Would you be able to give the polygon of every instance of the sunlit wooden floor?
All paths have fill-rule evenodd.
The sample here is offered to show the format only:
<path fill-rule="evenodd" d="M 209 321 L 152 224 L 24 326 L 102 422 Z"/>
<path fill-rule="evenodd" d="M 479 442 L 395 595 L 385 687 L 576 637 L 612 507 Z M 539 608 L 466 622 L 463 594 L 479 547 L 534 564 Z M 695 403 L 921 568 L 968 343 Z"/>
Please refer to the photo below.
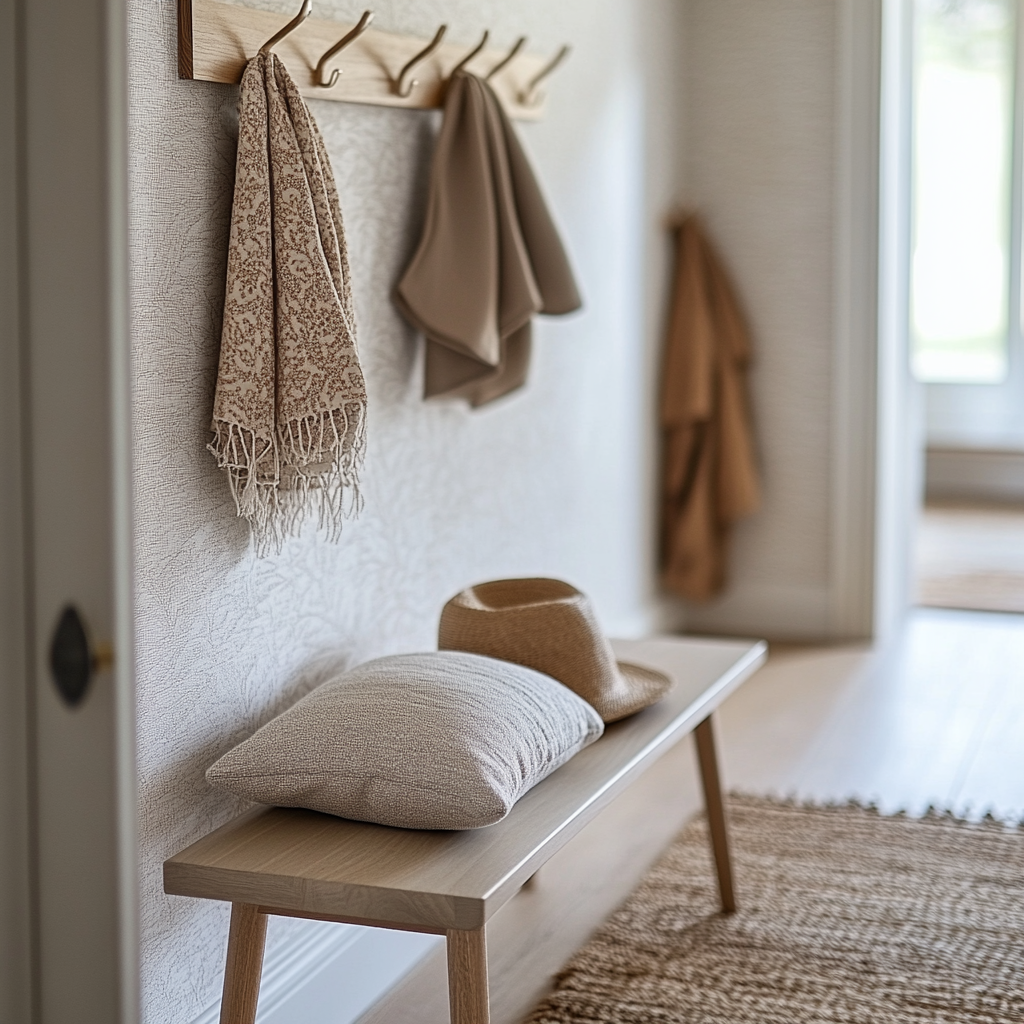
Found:
<path fill-rule="evenodd" d="M 723 773 L 731 786 L 754 792 L 793 793 L 818 800 L 852 797 L 877 801 L 883 810 L 922 813 L 929 804 L 975 818 L 991 810 L 998 818 L 1024 818 L 1024 615 L 920 609 L 914 612 L 903 635 L 886 648 L 844 647 L 776 650 L 766 667 L 721 709 Z"/>
<path fill-rule="evenodd" d="M 1024 612 L 1024 506 L 947 503 L 930 503 L 922 510 L 917 533 L 916 554 L 917 602 L 924 606 L 995 611 Z"/>

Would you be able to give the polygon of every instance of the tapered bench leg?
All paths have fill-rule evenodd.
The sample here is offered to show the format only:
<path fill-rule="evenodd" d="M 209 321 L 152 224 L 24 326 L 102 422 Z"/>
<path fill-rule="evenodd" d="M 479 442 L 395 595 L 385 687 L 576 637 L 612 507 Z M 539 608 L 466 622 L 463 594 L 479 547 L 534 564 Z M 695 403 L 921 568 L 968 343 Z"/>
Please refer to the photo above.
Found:
<path fill-rule="evenodd" d="M 262 913 L 255 906 L 235 902 L 232 907 L 220 1020 L 220 1024 L 254 1024 L 260 984 L 267 925 L 267 915 Z"/>
<path fill-rule="evenodd" d="M 721 789 L 711 715 L 695 728 L 695 736 L 705 799 L 706 812 L 714 858 L 716 864 L 722 907 L 725 912 L 732 912 L 736 909 L 724 806 Z"/>
<path fill-rule="evenodd" d="M 447 935 L 447 953 L 451 1024 L 490 1024 L 485 928 L 471 930 L 448 930 Z"/>

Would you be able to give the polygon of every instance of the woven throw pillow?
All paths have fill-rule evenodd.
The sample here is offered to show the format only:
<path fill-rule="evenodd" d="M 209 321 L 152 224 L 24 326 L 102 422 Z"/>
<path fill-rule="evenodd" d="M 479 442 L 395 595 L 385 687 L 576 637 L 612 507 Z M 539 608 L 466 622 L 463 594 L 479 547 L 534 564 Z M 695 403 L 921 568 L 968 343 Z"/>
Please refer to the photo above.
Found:
<path fill-rule="evenodd" d="M 565 686 L 546 675 L 512 663 L 463 652 L 440 652 L 385 657 L 362 665 L 317 688 L 215 762 L 206 773 L 207 780 L 238 795 L 267 804 L 302 807 L 354 819 L 407 828 L 428 829 L 469 829 L 489 825 L 503 818 L 524 793 L 603 733 L 603 723 L 594 709 Z"/>

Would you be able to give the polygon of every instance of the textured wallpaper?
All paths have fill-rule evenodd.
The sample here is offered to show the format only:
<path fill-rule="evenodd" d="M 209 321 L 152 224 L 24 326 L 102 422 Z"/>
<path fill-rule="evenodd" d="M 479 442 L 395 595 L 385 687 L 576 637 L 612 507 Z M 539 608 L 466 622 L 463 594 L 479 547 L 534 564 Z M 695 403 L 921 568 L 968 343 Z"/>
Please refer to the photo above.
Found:
<path fill-rule="evenodd" d="M 703 211 L 714 238 L 736 278 L 755 331 L 754 412 L 765 485 L 762 511 L 737 528 L 732 557 L 733 583 L 723 600 L 691 612 L 689 623 L 706 630 L 743 629 L 809 637 L 827 631 L 830 525 L 832 381 L 835 251 L 835 156 L 837 4 L 822 0 L 687 0 L 687 196 Z"/>
<path fill-rule="evenodd" d="M 209 788 L 202 773 L 216 757 L 330 674 L 371 657 L 433 648 L 438 612 L 446 597 L 469 583 L 506 574 L 563 576 L 591 594 L 609 632 L 643 631 L 657 614 L 653 581 L 653 366 L 663 312 L 666 265 L 660 219 L 679 194 L 679 30 L 677 0 L 549 0 L 420 2 L 393 0 L 375 5 L 379 27 L 428 35 L 444 19 L 454 39 L 472 43 L 486 26 L 499 46 L 525 32 L 539 51 L 570 42 L 575 51 L 552 85 L 549 117 L 522 130 L 576 267 L 586 306 L 578 315 L 539 322 L 529 387 L 475 413 L 456 402 L 421 401 L 421 344 L 388 299 L 420 229 L 437 114 L 314 102 L 338 181 L 353 268 L 361 354 L 369 391 L 369 447 L 364 478 L 365 510 L 334 545 L 310 530 L 272 557 L 258 560 L 206 445 L 217 354 L 236 133 L 236 88 L 176 79 L 175 0 L 131 0 L 131 221 L 138 687 L 144 1020 L 150 1024 L 188 1024 L 218 997 L 228 906 L 162 895 L 161 860 L 241 810 L 238 802 Z M 355 20 L 362 5 L 320 1 L 316 13 Z M 275 925 L 276 943 L 302 922 Z M 288 13 L 293 4 L 260 3 Z"/>

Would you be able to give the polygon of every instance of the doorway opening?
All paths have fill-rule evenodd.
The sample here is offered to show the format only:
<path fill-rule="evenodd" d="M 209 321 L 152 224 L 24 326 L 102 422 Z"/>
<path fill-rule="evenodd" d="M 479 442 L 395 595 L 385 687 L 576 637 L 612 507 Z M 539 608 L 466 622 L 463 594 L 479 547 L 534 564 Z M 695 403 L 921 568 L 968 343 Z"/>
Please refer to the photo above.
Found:
<path fill-rule="evenodd" d="M 923 606 L 1024 613 L 1024 331 L 1022 327 L 1022 157 L 1024 114 L 1024 0 L 912 0 L 911 88 L 911 215 L 910 336 L 912 372 L 924 391 L 925 489 L 916 533 L 914 602 Z"/>

